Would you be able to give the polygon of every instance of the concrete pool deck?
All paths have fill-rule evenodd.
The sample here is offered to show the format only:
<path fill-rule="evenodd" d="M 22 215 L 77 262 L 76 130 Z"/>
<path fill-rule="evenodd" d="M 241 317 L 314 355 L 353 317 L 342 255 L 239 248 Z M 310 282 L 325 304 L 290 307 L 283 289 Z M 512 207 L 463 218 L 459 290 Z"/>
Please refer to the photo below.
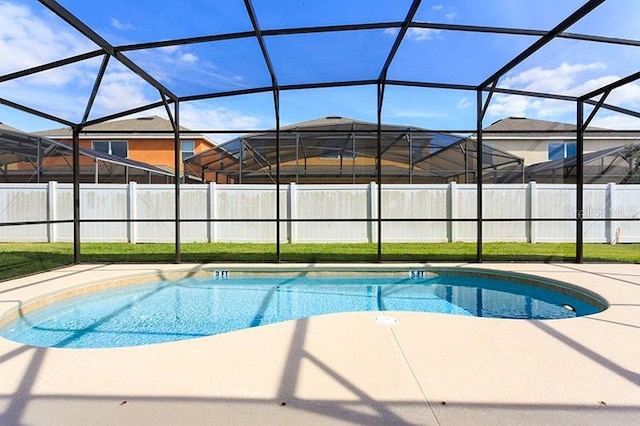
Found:
<path fill-rule="evenodd" d="M 58 349 L 27 346 L 0 338 L 0 425 L 41 425 L 306 424 L 520 425 L 525 424 L 640 424 L 640 265 L 624 264 L 436 264 L 432 265 L 520 272 L 575 284 L 600 294 L 610 303 L 609 309 L 595 315 L 571 319 L 538 321 L 493 319 L 410 312 L 384 312 L 400 321 L 390 326 L 373 321 L 381 313 L 367 312 L 327 315 L 179 342 L 115 349 Z M 0 317 L 32 299 L 83 284 L 144 274 L 164 275 L 190 269 L 229 269 L 240 265 L 80 265 L 0 283 Z M 381 265 L 367 268 L 402 268 L 409 270 L 424 268 L 429 264 Z M 315 269 L 315 265 L 254 265 L 258 268 L 300 268 Z"/>

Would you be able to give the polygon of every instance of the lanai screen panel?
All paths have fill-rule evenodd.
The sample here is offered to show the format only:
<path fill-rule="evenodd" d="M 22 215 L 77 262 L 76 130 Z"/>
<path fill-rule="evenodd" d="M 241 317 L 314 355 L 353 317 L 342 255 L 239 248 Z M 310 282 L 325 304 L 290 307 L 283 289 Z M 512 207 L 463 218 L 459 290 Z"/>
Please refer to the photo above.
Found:
<path fill-rule="evenodd" d="M 638 117 L 638 5 L 630 0 L 542 0 L 538 2 L 490 0 L 479 2 L 453 0 L 444 4 L 422 1 L 351 1 L 237 0 L 177 2 L 133 1 L 92 2 L 79 0 L 2 1 L 0 32 L 4 60 L 0 67 L 0 104 L 75 128 L 160 109 L 176 120 L 175 129 L 184 121 L 206 134 L 207 128 L 227 131 L 211 124 L 211 113 L 222 112 L 215 100 L 240 95 L 268 94 L 270 113 L 249 112 L 246 129 L 234 125 L 231 133 L 248 135 L 197 159 L 207 165 L 218 163 L 218 169 L 199 168 L 237 182 L 258 173 L 265 182 L 291 180 L 302 172 L 320 176 L 377 179 L 384 183 L 399 179 L 417 183 L 417 178 L 463 179 L 456 174 L 463 158 L 464 180 L 482 182 L 522 163 L 488 146 L 482 147 L 464 138 L 481 130 L 483 122 L 511 116 L 526 116 L 576 124 L 576 109 L 586 103 L 586 116 L 597 109 Z M 342 113 L 305 114 L 305 118 L 347 115 L 375 125 L 371 128 L 321 130 L 312 128 L 305 131 L 286 128 L 301 119 L 281 119 L 282 93 L 301 93 L 306 90 L 374 86 L 378 95 L 366 112 L 350 115 Z M 432 116 L 408 109 L 412 120 L 397 120 L 392 111 L 400 110 L 402 96 L 384 96 L 390 86 L 464 92 L 455 111 L 434 102 L 445 116 L 461 115 L 464 119 L 443 118 L 446 128 L 434 125 Z M 187 102 L 212 101 L 206 112 L 181 107 Z M 468 205 L 481 211 L 483 191 L 479 185 Z M 26 38 L 15 37 L 17 22 L 29 22 Z M 608 85 L 625 81 L 629 90 L 609 94 Z M 314 104 L 299 96 L 297 105 L 314 112 Z M 591 125 L 600 126 L 612 116 L 597 114 Z M 455 134 L 451 144 L 435 141 L 442 134 Z M 575 223 L 580 226 L 581 199 L 577 197 Z M 387 127 L 381 123 L 409 123 L 412 127 Z M 347 95 L 336 94 L 329 103 L 336 105 Z M 9 9 L 19 12 L 19 19 L 7 19 Z M 477 239 L 482 240 L 480 217 L 477 226 Z M 229 112 L 226 116 L 236 116 L 240 109 Z"/>
<path fill-rule="evenodd" d="M 640 184 L 640 142 L 584 154 L 584 179 L 587 184 L 605 184 L 609 183 L 628 184 Z M 537 164 L 527 167 L 525 172 L 527 179 L 542 183 L 567 183 L 576 182 L 577 170 L 577 164 L 576 157 L 563 159 Z"/>
<path fill-rule="evenodd" d="M 532 12 L 530 1 L 453 1 L 441 4 L 422 1 L 294 1 L 240 0 L 169 2 L 113 0 L 105 4 L 78 0 L 44 1 L 3 1 L 3 40 L 9 49 L 0 68 L 0 99 L 55 116 L 66 124 L 105 120 L 130 113 L 172 106 L 176 103 L 253 93 L 272 92 L 274 108 L 277 112 L 281 93 L 313 88 L 379 84 L 382 95 L 386 86 L 395 84 L 463 90 L 473 95 L 459 102 L 472 107 L 460 113 L 473 118 L 476 90 L 488 92 L 494 82 L 498 94 L 523 91 L 542 98 L 559 95 L 574 101 L 582 94 L 637 71 L 640 43 L 635 31 L 639 6 L 633 0 L 605 1 L 539 1 Z M 546 108 L 537 102 L 500 104 L 503 114 L 525 113 L 559 121 L 573 121 L 572 111 Z M 37 76 L 41 77 L 21 85 L 21 93 L 43 93 L 55 86 L 58 95 L 68 94 L 63 104 L 77 104 L 72 114 L 42 96 L 19 97 L 7 84 Z M 382 112 L 397 107 L 396 100 L 380 98 Z M 255 116 L 259 122 L 254 129 L 271 129 L 277 124 Z M 442 130 L 426 116 L 416 127 Z M 614 99 L 614 105 L 632 109 L 637 101 Z M 375 114 L 368 113 L 356 118 L 375 123 Z M 67 82 L 50 78 L 51 71 L 67 77 Z M 15 37 L 17 23 L 26 23 L 20 36 Z M 186 111 L 187 120 L 193 120 L 193 111 Z M 197 129 L 209 128 L 204 119 Z"/>
<path fill-rule="evenodd" d="M 377 157 L 382 156 L 381 173 L 383 181 L 389 183 L 439 183 L 455 180 L 463 182 L 475 182 L 474 171 L 476 166 L 477 146 L 473 140 L 455 135 L 433 132 L 418 128 L 393 125 L 382 125 L 379 130 L 376 124 L 336 117 L 327 118 L 285 127 L 278 133 L 274 131 L 240 137 L 188 159 L 186 163 L 192 172 L 209 173 L 225 176 L 237 183 L 274 183 L 278 176 L 286 182 L 323 183 L 367 183 L 376 180 L 378 176 Z M 504 181 L 515 171 L 522 180 L 522 160 L 507 153 L 490 147 L 485 147 L 483 169 L 492 174 L 491 181 Z"/>
<path fill-rule="evenodd" d="M 0 182 L 13 182 L 38 183 L 46 181 L 70 182 L 73 180 L 72 151 L 71 146 L 58 141 L 26 133 L 0 125 Z M 152 165 L 80 147 L 80 179 L 84 182 L 120 182 L 135 181 L 145 183 L 153 181 L 165 183 L 173 174 Z"/>

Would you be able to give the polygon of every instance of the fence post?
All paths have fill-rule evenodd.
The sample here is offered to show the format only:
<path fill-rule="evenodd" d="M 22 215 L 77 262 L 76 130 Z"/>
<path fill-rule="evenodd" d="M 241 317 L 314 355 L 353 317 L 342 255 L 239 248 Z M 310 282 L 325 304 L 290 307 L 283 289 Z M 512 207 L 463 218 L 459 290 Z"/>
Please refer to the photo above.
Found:
<path fill-rule="evenodd" d="M 615 194 L 616 192 L 616 183 L 608 183 L 606 188 L 605 205 L 605 217 L 608 219 L 605 223 L 605 230 L 607 242 L 610 244 L 616 244 L 618 239 L 616 235 L 617 229 L 617 223 L 611 220 L 616 216 Z"/>
<path fill-rule="evenodd" d="M 207 234 L 208 242 L 212 243 L 217 241 L 217 222 L 213 221 L 217 218 L 217 190 L 218 190 L 216 182 L 210 182 L 208 189 L 208 197 L 207 220 L 208 218 L 207 227 Z"/>
<path fill-rule="evenodd" d="M 368 218 L 367 224 L 368 226 L 367 232 L 368 236 L 368 242 L 371 243 L 377 242 L 377 201 L 377 186 L 376 182 L 370 182 L 369 187 L 369 197 L 368 195 L 369 205 L 367 210 Z"/>
<path fill-rule="evenodd" d="M 291 182 L 289 185 L 289 194 L 287 202 L 288 204 L 287 209 L 288 213 L 289 221 L 287 221 L 287 238 L 289 243 L 292 244 L 297 242 L 297 222 L 292 221 L 297 218 L 297 188 L 295 182 Z"/>
<path fill-rule="evenodd" d="M 47 204 L 47 220 L 50 222 L 57 220 L 57 181 L 48 181 Z M 57 224 L 49 223 L 47 227 L 47 240 L 49 243 L 53 243 L 57 242 Z"/>
<path fill-rule="evenodd" d="M 137 219 L 137 182 L 131 181 L 128 185 L 128 220 L 129 218 L 128 227 L 128 237 L 129 243 L 133 244 L 137 244 L 137 222 L 134 221 Z"/>
<path fill-rule="evenodd" d="M 457 210 L 457 198 L 458 196 L 456 183 L 457 182 L 453 181 L 449 183 L 448 193 L 447 212 L 448 225 L 447 228 L 448 236 L 448 240 L 450 243 L 455 242 L 458 238 L 458 223 L 451 220 L 455 218 L 455 213 Z"/>
<path fill-rule="evenodd" d="M 530 243 L 535 244 L 537 241 L 538 227 L 538 223 L 539 222 L 535 221 L 537 213 L 537 189 L 535 181 L 530 181 L 528 185 L 529 208 L 527 212 L 527 216 L 529 227 L 529 237 L 528 239 Z M 530 219 L 534 219 L 533 221 Z"/>

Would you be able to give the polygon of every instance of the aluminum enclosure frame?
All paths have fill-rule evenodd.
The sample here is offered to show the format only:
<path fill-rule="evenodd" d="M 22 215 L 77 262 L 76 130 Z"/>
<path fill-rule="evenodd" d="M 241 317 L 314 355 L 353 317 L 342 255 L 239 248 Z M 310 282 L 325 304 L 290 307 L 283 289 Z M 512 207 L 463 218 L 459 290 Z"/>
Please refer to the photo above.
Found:
<path fill-rule="evenodd" d="M 582 234 L 584 218 L 583 203 L 584 173 L 583 169 L 584 147 L 584 135 L 588 123 L 598 110 L 604 109 L 640 118 L 640 112 L 606 103 L 606 96 L 614 89 L 640 79 L 640 71 L 591 92 L 580 96 L 508 89 L 497 87 L 497 82 L 516 66 L 557 38 L 623 46 L 640 46 L 639 40 L 570 33 L 564 31 L 593 11 L 607 0 L 589 0 L 549 31 L 530 29 L 414 22 L 421 0 L 413 0 L 403 21 L 399 21 L 263 30 L 251 0 L 244 0 L 245 9 L 252 26 L 251 31 L 211 35 L 117 46 L 111 44 L 55 0 L 39 0 L 40 3 L 97 46 L 97 50 L 0 76 L 0 82 L 11 81 L 93 58 L 102 58 L 102 63 L 81 122 L 73 122 L 45 111 L 36 110 L 8 99 L 0 98 L 0 104 L 71 127 L 73 131 L 74 202 L 74 262 L 81 262 L 80 252 L 79 171 L 79 135 L 86 126 L 127 116 L 159 107 L 165 108 L 174 128 L 175 154 L 175 202 L 176 262 L 180 262 L 180 205 L 179 146 L 180 136 L 185 133 L 180 130 L 180 105 L 186 102 L 258 93 L 272 93 L 275 119 L 274 132 L 276 143 L 276 188 L 280 187 L 280 141 L 281 135 L 280 110 L 280 94 L 292 90 L 360 86 L 375 86 L 377 93 L 377 150 L 376 171 L 378 187 L 378 261 L 382 262 L 382 224 L 385 220 L 382 215 L 382 114 L 386 87 L 390 86 L 432 88 L 476 92 L 476 129 L 460 129 L 477 135 L 477 152 L 483 152 L 483 120 L 492 97 L 495 93 L 519 95 L 543 99 L 554 99 L 572 102 L 576 104 L 577 175 L 577 205 L 574 220 L 576 224 L 576 262 L 583 262 L 583 247 Z M 410 28 L 434 29 L 461 32 L 537 36 L 535 42 L 476 85 L 446 84 L 436 82 L 392 80 L 388 79 L 388 71 Z M 323 82 L 289 85 L 279 85 L 278 75 L 273 66 L 265 37 L 283 35 L 327 33 L 363 30 L 369 29 L 397 29 L 396 38 L 376 79 Z M 146 70 L 127 57 L 124 53 L 140 50 L 246 38 L 256 39 L 271 81 L 271 85 L 238 90 L 180 96 L 156 79 Z M 111 61 L 117 61 L 144 80 L 160 94 L 161 101 L 122 111 L 92 120 L 88 119 L 99 87 L 102 82 L 107 64 Z M 477 262 L 483 262 L 482 239 L 482 226 L 487 220 L 482 217 L 483 193 L 482 179 L 477 180 Z M 276 257 L 280 262 L 280 210 L 276 208 Z M 224 133 L 227 129 L 198 129 L 198 133 Z M 584 106 L 593 107 L 593 111 L 585 121 Z M 276 207 L 279 204 L 280 191 L 276 190 Z M 260 129 L 247 129 L 247 133 L 264 131 Z M 475 172 L 482 176 L 482 164 Z"/>

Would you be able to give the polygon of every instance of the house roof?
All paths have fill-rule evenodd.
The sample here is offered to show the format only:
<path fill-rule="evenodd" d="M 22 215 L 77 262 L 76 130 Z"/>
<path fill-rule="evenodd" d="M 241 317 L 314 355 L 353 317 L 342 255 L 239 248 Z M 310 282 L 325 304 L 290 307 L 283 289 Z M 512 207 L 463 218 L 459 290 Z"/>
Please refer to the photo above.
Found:
<path fill-rule="evenodd" d="M 340 126 L 357 125 L 360 127 L 366 127 L 377 126 L 377 124 L 346 117 L 338 116 L 329 116 L 306 121 L 300 122 L 280 127 L 283 130 L 306 129 L 317 127 L 326 129 L 330 126 Z M 412 128 L 409 126 L 393 126 L 395 127 Z"/>
<path fill-rule="evenodd" d="M 497 121 L 482 130 L 484 134 L 485 132 L 493 138 L 515 137 L 520 138 L 534 138 L 544 136 L 557 136 L 575 137 L 576 128 L 575 124 L 570 124 L 566 123 L 519 117 L 508 117 Z M 597 127 L 590 126 L 585 133 L 586 137 L 597 138 L 615 137 L 616 138 L 631 138 L 636 139 L 639 137 L 638 133 L 632 132 L 623 132 Z"/>
<path fill-rule="evenodd" d="M 116 120 L 95 124 L 85 127 L 83 132 L 80 133 L 81 137 L 114 136 L 114 134 L 125 134 L 128 136 L 138 133 L 142 137 L 173 138 L 173 128 L 170 121 L 158 116 L 148 116 L 122 120 Z M 33 135 L 44 136 L 53 138 L 66 139 L 72 137 L 72 129 L 68 127 L 54 129 L 34 132 Z M 213 146 L 215 143 L 203 135 L 193 135 L 189 136 L 203 139 Z M 181 131 L 190 131 L 190 129 L 180 125 Z"/>
<path fill-rule="evenodd" d="M 0 131 L 8 130 L 9 131 L 20 132 L 20 130 L 10 126 L 4 124 L 0 122 Z"/>

